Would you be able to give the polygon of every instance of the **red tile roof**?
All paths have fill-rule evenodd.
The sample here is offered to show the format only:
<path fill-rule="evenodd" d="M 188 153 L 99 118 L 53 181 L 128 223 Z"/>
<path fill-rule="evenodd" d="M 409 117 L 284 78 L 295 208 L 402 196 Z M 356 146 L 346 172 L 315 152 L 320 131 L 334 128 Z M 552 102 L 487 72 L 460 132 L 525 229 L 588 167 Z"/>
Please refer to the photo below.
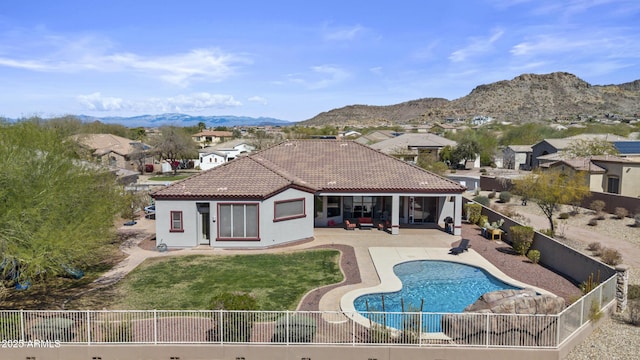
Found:
<path fill-rule="evenodd" d="M 157 198 L 220 197 L 266 198 L 289 187 L 294 187 L 311 192 L 365 192 L 460 193 L 466 189 L 458 183 L 392 157 L 353 141 L 321 140 L 297 140 L 287 141 L 266 149 L 232 161 L 223 165 L 173 184 L 155 192 L 153 196 Z"/>

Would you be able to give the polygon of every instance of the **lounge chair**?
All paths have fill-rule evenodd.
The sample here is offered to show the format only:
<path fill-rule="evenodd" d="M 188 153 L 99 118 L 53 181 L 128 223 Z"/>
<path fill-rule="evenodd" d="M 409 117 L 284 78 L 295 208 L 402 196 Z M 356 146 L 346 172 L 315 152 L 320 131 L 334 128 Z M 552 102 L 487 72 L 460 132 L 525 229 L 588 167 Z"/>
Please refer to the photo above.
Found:
<path fill-rule="evenodd" d="M 345 220 L 345 229 L 348 230 L 355 230 L 356 226 L 356 224 L 355 223 L 351 223 L 349 220 Z"/>
<path fill-rule="evenodd" d="M 465 251 L 467 251 L 470 246 L 469 244 L 469 240 L 467 239 L 462 239 L 460 243 L 457 247 L 451 248 L 449 253 L 455 255 L 457 255 Z"/>

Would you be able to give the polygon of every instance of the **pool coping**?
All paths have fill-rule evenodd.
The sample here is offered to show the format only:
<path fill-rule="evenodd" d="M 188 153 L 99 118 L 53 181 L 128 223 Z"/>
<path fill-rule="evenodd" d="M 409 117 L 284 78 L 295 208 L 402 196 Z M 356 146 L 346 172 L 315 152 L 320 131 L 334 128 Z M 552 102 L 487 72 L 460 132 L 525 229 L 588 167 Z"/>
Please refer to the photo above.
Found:
<path fill-rule="evenodd" d="M 343 295 L 340 301 L 340 308 L 346 315 L 362 325 L 368 326 L 369 321 L 358 313 L 354 306 L 355 299 L 362 295 L 379 292 L 393 292 L 402 289 L 402 283 L 393 271 L 393 267 L 400 263 L 419 260 L 434 260 L 454 262 L 479 267 L 498 279 L 510 285 L 523 288 L 530 288 L 541 294 L 557 296 L 548 291 L 516 280 L 508 276 L 472 249 L 457 255 L 450 254 L 449 249 L 443 248 L 392 247 L 369 247 L 369 253 L 380 282 L 377 286 L 355 289 Z"/>

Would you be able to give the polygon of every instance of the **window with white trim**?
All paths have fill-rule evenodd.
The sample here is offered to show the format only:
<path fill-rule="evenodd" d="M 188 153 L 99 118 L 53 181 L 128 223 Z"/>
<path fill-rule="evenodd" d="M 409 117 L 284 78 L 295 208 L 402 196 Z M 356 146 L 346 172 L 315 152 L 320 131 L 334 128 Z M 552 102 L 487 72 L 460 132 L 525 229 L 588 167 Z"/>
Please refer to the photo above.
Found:
<path fill-rule="evenodd" d="M 235 203 L 231 204 L 218 204 L 218 240 L 259 240 L 258 233 L 259 215 L 258 204 L 252 203 Z"/>
<path fill-rule="evenodd" d="M 183 215 L 182 211 L 171 211 L 170 214 L 171 221 L 170 224 L 170 231 L 173 232 L 182 232 L 184 231 L 183 224 Z"/>
<path fill-rule="evenodd" d="M 299 199 L 295 199 L 280 201 L 276 201 L 274 204 L 274 221 L 279 221 L 292 219 L 304 217 L 306 216 L 305 209 L 305 201 L 304 197 Z"/>

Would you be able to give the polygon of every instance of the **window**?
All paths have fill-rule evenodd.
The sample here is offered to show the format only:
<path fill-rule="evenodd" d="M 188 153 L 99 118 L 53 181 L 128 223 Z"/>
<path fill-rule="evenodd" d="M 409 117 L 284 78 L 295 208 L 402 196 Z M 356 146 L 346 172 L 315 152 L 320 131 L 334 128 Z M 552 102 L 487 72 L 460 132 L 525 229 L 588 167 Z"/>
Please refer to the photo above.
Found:
<path fill-rule="evenodd" d="M 619 181 L 620 181 L 618 177 L 608 177 L 607 186 L 607 192 L 610 193 L 619 194 Z"/>
<path fill-rule="evenodd" d="M 237 203 L 235 204 L 220 204 L 218 208 L 218 224 L 219 228 L 218 235 L 218 240 L 259 240 L 258 233 L 258 204 L 249 204 Z"/>
<path fill-rule="evenodd" d="M 172 211 L 170 212 L 171 220 L 170 227 L 170 232 L 182 232 L 184 231 L 183 224 L 183 215 L 182 211 Z"/>
<path fill-rule="evenodd" d="M 301 199 L 295 199 L 283 201 L 276 201 L 274 204 L 274 221 L 279 221 L 305 217 L 305 198 Z"/>
<path fill-rule="evenodd" d="M 340 216 L 341 214 L 340 201 L 340 197 L 334 196 L 328 196 L 327 199 L 327 217 L 333 217 Z"/>

